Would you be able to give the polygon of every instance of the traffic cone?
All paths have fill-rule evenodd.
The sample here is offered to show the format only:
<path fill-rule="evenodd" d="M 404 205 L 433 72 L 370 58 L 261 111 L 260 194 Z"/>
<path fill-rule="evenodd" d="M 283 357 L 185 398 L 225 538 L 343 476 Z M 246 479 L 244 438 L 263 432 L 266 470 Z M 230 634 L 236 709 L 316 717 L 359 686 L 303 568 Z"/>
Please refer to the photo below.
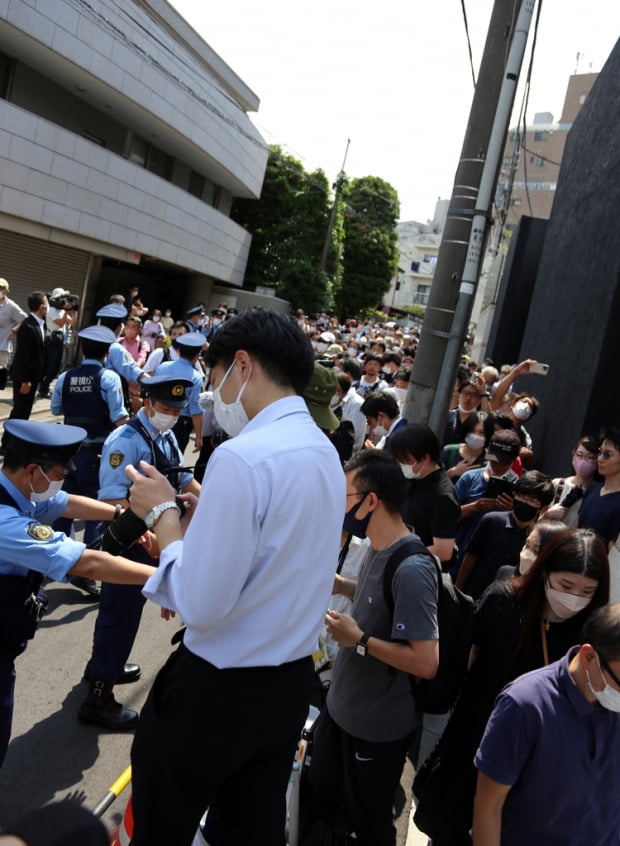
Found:
<path fill-rule="evenodd" d="M 124 814 L 123 819 L 117 828 L 113 832 L 111 836 L 111 846 L 129 846 L 133 833 L 134 824 L 132 806 L 132 799 L 130 795 Z"/>

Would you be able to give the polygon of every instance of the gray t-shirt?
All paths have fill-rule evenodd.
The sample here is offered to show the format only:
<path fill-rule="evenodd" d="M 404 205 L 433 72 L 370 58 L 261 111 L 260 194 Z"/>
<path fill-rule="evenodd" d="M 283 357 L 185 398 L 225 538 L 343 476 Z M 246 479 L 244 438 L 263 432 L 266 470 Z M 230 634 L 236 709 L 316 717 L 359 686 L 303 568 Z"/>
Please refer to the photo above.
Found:
<path fill-rule="evenodd" d="M 353 646 L 339 649 L 327 700 L 328 711 L 336 723 L 349 734 L 371 742 L 389 742 L 404 737 L 414 729 L 415 709 L 408 676 L 369 655 L 360 657 Z M 391 619 L 383 594 L 383 572 L 392 553 L 405 542 L 406 538 L 379 552 L 370 548 L 361 569 L 351 614 L 362 630 L 370 635 L 386 640 L 438 640 L 437 605 L 437 570 L 428 557 L 414 555 L 407 558 L 398 566 L 392 584 L 394 615 Z"/>

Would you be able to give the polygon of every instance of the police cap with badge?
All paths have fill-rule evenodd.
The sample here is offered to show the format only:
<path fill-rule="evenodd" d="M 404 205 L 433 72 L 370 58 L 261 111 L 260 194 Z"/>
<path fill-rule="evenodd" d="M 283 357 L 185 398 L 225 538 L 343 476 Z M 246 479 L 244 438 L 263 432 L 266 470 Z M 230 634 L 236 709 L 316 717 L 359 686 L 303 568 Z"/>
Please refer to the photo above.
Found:
<path fill-rule="evenodd" d="M 186 313 L 186 317 L 191 317 L 197 315 L 204 315 L 205 313 L 204 308 L 201 304 L 190 309 Z"/>
<path fill-rule="evenodd" d="M 176 377 L 156 376 L 141 383 L 141 396 L 150 398 L 153 401 L 158 401 L 169 407 L 182 409 L 187 405 L 188 401 L 186 392 L 192 387 L 192 381 Z"/>
<path fill-rule="evenodd" d="M 11 454 L 28 463 L 35 463 L 47 466 L 61 465 L 72 470 L 74 467 L 72 459 L 87 435 L 86 430 L 81 427 L 77 426 L 17 419 L 7 419 L 4 424 L 6 434 L 5 455 Z"/>

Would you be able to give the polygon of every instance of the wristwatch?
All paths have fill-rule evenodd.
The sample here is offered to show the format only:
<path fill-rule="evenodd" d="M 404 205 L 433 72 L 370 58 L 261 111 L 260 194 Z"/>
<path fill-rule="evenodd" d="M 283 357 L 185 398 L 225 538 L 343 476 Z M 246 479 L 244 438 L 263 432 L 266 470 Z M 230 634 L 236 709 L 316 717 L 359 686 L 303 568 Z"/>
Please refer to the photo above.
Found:
<path fill-rule="evenodd" d="M 144 522 L 148 530 L 152 530 L 163 513 L 172 508 L 176 508 L 180 516 L 181 510 L 175 501 L 166 501 L 155 506 L 148 511 L 144 518 Z"/>
<path fill-rule="evenodd" d="M 364 658 L 367 654 L 367 646 L 370 635 L 364 632 L 356 645 L 356 650 L 357 654 Z"/>

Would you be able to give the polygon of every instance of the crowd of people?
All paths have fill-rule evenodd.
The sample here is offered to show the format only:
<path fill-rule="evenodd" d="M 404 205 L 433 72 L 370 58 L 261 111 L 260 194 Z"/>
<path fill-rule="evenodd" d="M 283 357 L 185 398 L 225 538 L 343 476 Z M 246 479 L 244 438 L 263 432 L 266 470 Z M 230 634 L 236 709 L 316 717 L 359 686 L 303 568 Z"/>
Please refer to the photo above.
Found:
<path fill-rule="evenodd" d="M 137 728 L 132 750 L 135 844 L 190 843 L 207 807 L 205 838 L 208 843 L 285 843 L 284 795 L 294 752 L 316 682 L 311 654 L 324 642 L 331 678 L 303 778 L 301 843 L 354 842 L 362 846 L 394 845 L 393 800 L 407 753 L 415 762 L 416 821 L 437 846 L 564 843 L 617 843 L 620 809 L 614 788 L 620 721 L 620 578 L 610 568 L 620 537 L 620 427 L 609 425 L 599 432 L 577 433 L 565 477 L 550 478 L 537 469 L 536 445 L 525 426 L 541 407 L 535 395 L 518 389 L 520 376 L 541 371 L 534 359 L 499 367 L 464 356 L 443 431 L 407 420 L 410 381 L 421 325 L 282 315 L 266 309 L 205 308 L 198 303 L 176 320 L 169 309 L 147 309 L 135 288 L 98 308 L 97 323 L 79 330 L 80 361 L 60 374 L 51 391 L 51 410 L 66 426 L 28 421 L 34 395 L 46 374 L 20 371 L 20 359 L 40 348 L 45 366 L 47 295 L 32 292 L 27 316 L 9 310 L 14 347 L 12 374 L 15 403 L 3 436 L 0 508 L 8 530 L 0 542 L 1 615 L 6 623 L 0 668 L 0 762 L 9 743 L 16 658 L 23 651 L 45 606 L 43 578 L 72 579 L 99 599 L 92 651 L 83 673 L 89 688 L 77 716 L 88 724 L 119 731 Z M 443 582 L 470 598 L 473 611 L 469 664 L 450 708 L 416 707 L 416 682 L 434 679 L 441 664 Z M 183 621 L 181 643 L 160 672 L 141 715 L 116 701 L 114 687 L 140 678 L 140 666 L 128 662 L 146 597 Z M 596 822 L 577 800 L 584 779 L 587 801 L 605 809 Z M 194 474 L 183 459 L 187 447 L 199 454 Z M 74 538 L 75 518 L 87 520 L 83 541 Z M 245 814 L 238 813 L 239 795 L 252 799 Z M 204 538 L 218 536 L 216 557 Z"/>

